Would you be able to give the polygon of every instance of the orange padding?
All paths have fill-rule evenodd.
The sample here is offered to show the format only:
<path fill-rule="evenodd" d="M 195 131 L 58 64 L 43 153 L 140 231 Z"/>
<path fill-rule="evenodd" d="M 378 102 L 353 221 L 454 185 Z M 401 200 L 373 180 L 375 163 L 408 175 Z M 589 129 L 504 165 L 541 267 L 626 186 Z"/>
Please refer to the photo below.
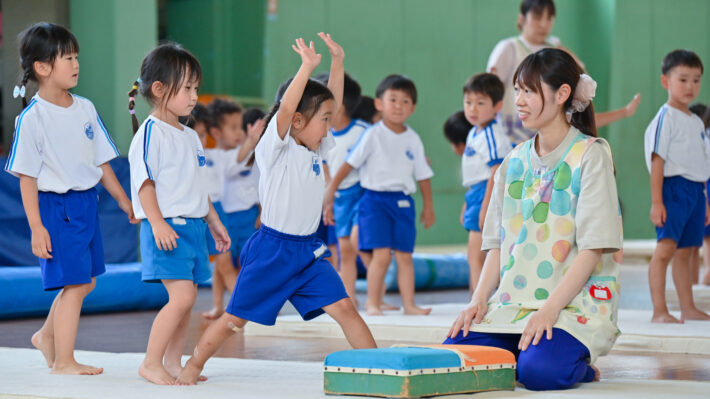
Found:
<path fill-rule="evenodd" d="M 515 364 L 516 362 L 514 354 L 509 351 L 500 348 L 474 345 L 448 345 L 440 344 L 438 345 L 426 345 L 429 347 L 457 351 L 463 354 L 465 359 L 465 363 L 464 366 L 487 365 L 492 364 Z"/>

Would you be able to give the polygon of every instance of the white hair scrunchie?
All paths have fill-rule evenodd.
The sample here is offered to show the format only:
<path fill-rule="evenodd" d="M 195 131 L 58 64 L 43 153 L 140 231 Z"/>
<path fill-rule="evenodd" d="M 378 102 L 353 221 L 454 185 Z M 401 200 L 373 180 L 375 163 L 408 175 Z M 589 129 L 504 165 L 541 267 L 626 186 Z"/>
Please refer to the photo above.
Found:
<path fill-rule="evenodd" d="M 586 74 L 581 74 L 575 90 L 572 102 L 566 113 L 567 121 L 569 122 L 573 113 L 583 111 L 588 107 L 595 95 L 597 86 L 597 82 L 588 75 Z"/>

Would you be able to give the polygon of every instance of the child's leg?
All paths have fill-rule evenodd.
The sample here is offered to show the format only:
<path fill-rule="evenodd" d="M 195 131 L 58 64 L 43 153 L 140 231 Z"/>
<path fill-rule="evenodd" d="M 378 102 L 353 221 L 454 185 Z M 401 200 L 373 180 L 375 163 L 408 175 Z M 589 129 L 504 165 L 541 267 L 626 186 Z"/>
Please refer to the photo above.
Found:
<path fill-rule="evenodd" d="M 338 301 L 330 305 L 323 307 L 323 310 L 335 320 L 341 327 L 350 345 L 355 349 L 376 348 L 376 344 L 371 332 L 359 314 L 351 301 L 346 298 Z"/>
<path fill-rule="evenodd" d="M 93 375 L 102 373 L 103 369 L 77 363 L 74 357 L 74 350 L 81 309 L 85 296 L 89 294 L 93 289 L 95 285 L 95 278 L 92 278 L 92 283 L 65 286 L 61 295 L 57 301 L 53 322 L 54 328 L 55 359 L 52 372 L 54 374 L 76 374 Z"/>
<path fill-rule="evenodd" d="M 381 315 L 383 314 L 380 308 L 382 302 L 384 285 L 384 279 L 389 265 L 391 261 L 391 252 L 390 248 L 377 248 L 372 251 L 373 255 L 367 271 L 368 297 L 365 307 L 368 315 Z"/>
<path fill-rule="evenodd" d="M 358 253 L 366 269 L 369 269 L 369 266 L 372 260 L 372 252 L 368 251 L 359 251 Z M 358 226 L 353 226 L 353 232 L 351 238 L 353 248 L 358 248 Z M 383 300 L 381 303 L 380 308 L 382 310 L 393 310 L 397 311 L 401 309 L 399 307 L 388 303 Z M 387 287 L 383 283 L 382 288 L 382 299 L 385 296 Z M 357 272 L 357 266 L 356 268 L 356 274 Z"/>
<path fill-rule="evenodd" d="M 331 253 L 331 255 L 329 258 L 325 258 L 329 261 L 336 271 L 338 271 L 339 265 L 338 249 L 337 245 L 333 244 L 327 246 Z"/>
<path fill-rule="evenodd" d="M 233 290 L 236 283 L 237 273 L 232 262 L 231 252 L 221 253 L 216 255 L 215 260 L 215 271 L 213 275 L 212 288 L 214 308 L 207 313 L 203 313 L 203 317 L 212 320 L 220 316 L 224 311 L 224 307 L 223 300 L 225 289 L 230 291 Z"/>
<path fill-rule="evenodd" d="M 57 304 L 59 301 L 63 292 L 63 288 L 55 297 L 51 306 L 48 316 L 40 330 L 34 333 L 31 339 L 32 344 L 43 354 L 49 368 L 53 368 L 55 356 L 54 331 L 54 316 Z"/>
<path fill-rule="evenodd" d="M 470 230 L 469 235 L 467 253 L 470 274 L 469 275 L 469 290 L 471 294 L 475 291 L 483 266 L 485 259 L 485 252 L 481 251 L 482 240 L 482 236 L 481 232 L 471 231 Z"/>
<path fill-rule="evenodd" d="M 169 301 L 157 314 L 152 326 L 144 360 L 139 369 L 139 375 L 151 382 L 162 385 L 173 384 L 175 380 L 163 366 L 163 361 L 168 345 L 179 325 L 192 308 L 196 298 L 196 291 L 192 280 L 161 280 L 169 294 Z"/>
<path fill-rule="evenodd" d="M 223 343 L 225 341 L 234 334 L 236 330 L 243 328 L 247 321 L 225 312 L 222 316 L 210 325 L 201 337 L 194 351 L 192 356 L 186 363 L 182 372 L 175 382 L 179 385 L 194 385 L 197 381 L 202 370 L 207 360 L 212 357 Z"/>
<path fill-rule="evenodd" d="M 413 267 L 412 253 L 394 250 L 397 266 L 397 271 L 398 285 L 403 304 L 405 314 L 420 315 L 426 315 L 430 313 L 432 309 L 430 308 L 421 308 L 415 305 L 415 277 Z"/>
<path fill-rule="evenodd" d="M 688 260 L 689 274 L 691 285 L 694 285 L 698 283 L 699 279 L 700 260 L 699 257 L 699 247 L 693 247 Z M 673 267 L 675 268 L 675 261 L 674 259 Z"/>
<path fill-rule="evenodd" d="M 676 250 L 677 245 L 675 241 L 671 239 L 661 239 L 658 242 L 649 266 L 649 282 L 652 302 L 654 310 L 651 322 L 679 323 L 680 321 L 671 315 L 668 310 L 665 297 L 666 283 L 666 273 L 667 267 Z"/>
<path fill-rule="evenodd" d="M 164 368 L 175 378 L 179 375 L 182 370 L 182 363 L 181 361 L 187 337 L 187 333 L 189 326 L 191 312 L 189 311 L 183 316 L 168 343 L 163 360 Z M 197 285 L 194 285 L 193 294 L 196 299 L 197 296 Z"/>
<path fill-rule="evenodd" d="M 672 273 L 674 283 L 678 297 L 681 310 L 681 320 L 710 320 L 710 315 L 703 312 L 696 307 L 693 300 L 692 286 L 690 272 L 689 262 L 693 252 L 697 251 L 697 246 L 678 249 L 673 260 Z"/>
<path fill-rule="evenodd" d="M 357 277 L 357 268 L 356 261 L 357 253 L 355 248 L 352 244 L 352 235 L 349 237 L 338 237 L 338 241 L 340 250 L 340 262 L 341 266 L 340 275 L 346 290 L 355 307 L 358 307 L 355 290 L 355 286 Z"/>
<path fill-rule="evenodd" d="M 703 243 L 703 262 L 705 266 L 705 274 L 701 282 L 705 285 L 710 285 L 710 236 L 705 236 Z"/>

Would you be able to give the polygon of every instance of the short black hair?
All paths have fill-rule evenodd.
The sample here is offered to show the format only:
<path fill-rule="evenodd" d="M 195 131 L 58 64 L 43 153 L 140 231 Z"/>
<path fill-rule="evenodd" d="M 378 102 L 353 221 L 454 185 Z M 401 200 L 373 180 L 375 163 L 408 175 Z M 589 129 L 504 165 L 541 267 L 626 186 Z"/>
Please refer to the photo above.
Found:
<path fill-rule="evenodd" d="M 219 128 L 223 122 L 224 116 L 236 113 L 242 113 L 243 109 L 237 102 L 224 98 L 216 98 L 211 101 L 207 107 L 209 112 L 210 120 L 209 127 L 214 127 Z"/>
<path fill-rule="evenodd" d="M 678 66 L 683 66 L 700 69 L 702 74 L 704 70 L 702 62 L 697 54 L 690 50 L 680 49 L 676 49 L 667 54 L 664 58 L 662 64 L 662 73 L 666 75 L 674 68 Z"/>
<path fill-rule="evenodd" d="M 461 144 L 465 144 L 467 139 L 468 134 L 473 127 L 466 118 L 463 110 L 459 110 L 448 117 L 443 126 L 444 134 L 448 141 L 456 145 Z"/>
<path fill-rule="evenodd" d="M 247 132 L 248 125 L 253 125 L 257 120 L 265 118 L 266 114 L 264 110 L 258 107 L 251 107 L 246 109 L 243 113 L 242 120 L 242 129 Z"/>
<path fill-rule="evenodd" d="M 353 115 L 360 101 L 361 95 L 361 88 L 358 82 L 349 75 L 350 74 L 345 73 L 344 77 L 343 98 L 342 103 L 349 118 L 353 118 Z M 321 73 L 313 78 L 327 86 L 329 78 L 329 73 Z"/>
<path fill-rule="evenodd" d="M 505 90 L 504 84 L 497 75 L 490 73 L 480 73 L 469 78 L 463 86 L 463 92 L 464 94 L 472 92 L 486 95 L 491 98 L 494 105 L 503 99 Z"/>
<path fill-rule="evenodd" d="M 186 119 L 184 124 L 192 129 L 198 123 L 203 123 L 206 127 L 210 127 L 211 119 L 210 114 L 208 108 L 204 105 L 197 102 L 190 115 L 191 116 L 184 118 Z"/>
<path fill-rule="evenodd" d="M 359 103 L 354 112 L 351 118 L 355 119 L 359 119 L 371 124 L 373 123 L 373 119 L 375 115 L 378 112 L 374 105 L 374 98 L 367 96 L 361 96 Z"/>
<path fill-rule="evenodd" d="M 520 5 L 520 13 L 524 16 L 526 16 L 528 12 L 533 12 L 531 13 L 538 15 L 542 15 L 546 9 L 551 17 L 556 15 L 556 10 L 555 5 L 553 0 L 523 0 Z"/>
<path fill-rule="evenodd" d="M 398 90 L 403 91 L 409 95 L 415 105 L 417 102 L 417 90 L 413 81 L 404 75 L 392 74 L 384 78 L 378 85 L 376 91 L 376 97 L 381 99 L 384 93 L 388 90 Z"/>

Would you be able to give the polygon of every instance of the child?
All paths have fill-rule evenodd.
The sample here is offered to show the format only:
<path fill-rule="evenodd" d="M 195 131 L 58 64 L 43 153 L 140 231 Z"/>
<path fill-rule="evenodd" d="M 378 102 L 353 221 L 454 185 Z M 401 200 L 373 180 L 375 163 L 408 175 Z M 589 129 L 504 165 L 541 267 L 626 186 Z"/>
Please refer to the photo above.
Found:
<path fill-rule="evenodd" d="M 400 75 L 389 75 L 377 87 L 375 105 L 384 118 L 366 132 L 340 168 L 328 187 L 325 204 L 327 212 L 331 212 L 336 189 L 351 171 L 359 168 L 361 184 L 365 191 L 360 203 L 359 216 L 359 249 L 374 252 L 367 271 L 368 297 L 365 307 L 368 315 L 383 315 L 381 308 L 383 296 L 384 277 L 391 260 L 391 251 L 394 250 L 398 274 L 398 284 L 402 299 L 405 314 L 428 314 L 431 310 L 416 306 L 414 300 L 414 274 L 412 256 L 416 234 L 414 202 L 410 195 L 415 192 L 415 178 L 422 192 L 423 206 L 421 220 L 427 229 L 434 223 L 435 217 L 433 208 L 430 182 L 433 172 L 427 162 L 422 142 L 417 133 L 404 123 L 415 110 L 417 98 L 416 87 L 410 79 Z"/>
<path fill-rule="evenodd" d="M 658 242 L 649 266 L 649 283 L 654 308 L 652 322 L 678 323 L 684 320 L 709 320 L 710 316 L 695 307 L 692 295 L 689 258 L 695 247 L 702 246 L 704 226 L 708 224 L 709 213 L 704 184 L 710 177 L 710 139 L 705 135 L 703 122 L 698 116 L 691 113 L 688 108 L 699 92 L 703 66 L 701 60 L 694 52 L 686 50 L 675 50 L 666 55 L 663 61 L 661 83 L 668 92 L 668 101 L 661 108 L 645 132 L 645 154 L 646 164 L 651 176 L 651 221 L 656 227 Z M 669 313 L 665 300 L 666 270 L 670 259 L 674 258 L 673 277 L 681 309 L 681 321 Z"/>
<path fill-rule="evenodd" d="M 485 259 L 485 252 L 481 251 L 481 233 L 493 186 L 493 176 L 505 157 L 512 149 L 511 144 L 496 116 L 503 104 L 504 85 L 495 74 L 483 73 L 471 77 L 463 87 L 464 97 L 464 112 L 467 120 L 474 126 L 470 131 L 466 140 L 466 148 L 462 157 L 462 174 L 464 187 L 469 187 L 462 210 L 464 227 L 469 231 L 468 250 L 468 259 L 470 271 L 469 286 L 471 293 L 475 290 Z"/>
<path fill-rule="evenodd" d="M 443 128 L 444 136 L 449 142 L 453 151 L 459 156 L 463 156 L 466 147 L 466 143 L 468 135 L 473 126 L 468 121 L 463 110 L 459 110 L 450 115 L 444 123 Z M 463 212 L 461 215 L 461 222 L 463 225 Z"/>
<path fill-rule="evenodd" d="M 348 294 L 357 308 L 357 302 L 355 291 L 355 285 L 357 278 L 357 272 L 356 259 L 358 255 L 357 251 L 358 211 L 360 199 L 363 193 L 358 172 L 353 169 L 340 184 L 335 195 L 333 210 L 334 220 L 325 220 L 331 226 L 334 222 L 338 246 L 340 253 L 340 274 Z M 335 146 L 326 156 L 326 176 L 333 178 L 364 132 L 370 125 L 362 121 L 351 118 L 360 100 L 361 89 L 359 84 L 346 73 L 344 79 L 344 86 L 342 106 L 335 111 L 331 131 L 335 141 Z M 327 82 L 329 78 L 326 74 L 321 80 Z"/>
<path fill-rule="evenodd" d="M 375 107 L 373 98 L 368 96 L 361 96 L 360 100 L 356 108 L 351 117 L 353 119 L 358 119 L 372 125 L 380 121 L 381 119 L 381 114 Z"/>
<path fill-rule="evenodd" d="M 557 49 L 544 49 L 525 58 L 513 76 L 516 94 L 516 106 L 524 127 L 537 132 L 534 138 L 517 146 L 508 154 L 496 173 L 494 188 L 483 231 L 482 249 L 488 251 L 483 271 L 470 303 L 453 324 L 444 343 L 495 346 L 511 351 L 517 356 L 517 379 L 529 390 L 569 389 L 579 382 L 590 382 L 599 378 L 598 371 L 593 365 L 597 358 L 610 350 L 619 332 L 617 327 L 618 279 L 622 242 L 620 217 L 618 203 L 611 151 L 606 141 L 597 138 L 592 104 L 596 83 L 586 75 L 568 53 Z"/>
<path fill-rule="evenodd" d="M 185 118 L 185 125 L 195 130 L 202 145 L 205 149 L 207 148 L 209 123 L 211 119 L 207 107 L 200 103 L 196 103 L 192 111 L 190 116 Z"/>
<path fill-rule="evenodd" d="M 36 23 L 20 34 L 19 54 L 23 73 L 21 88 L 14 88 L 22 97 L 24 109 L 17 119 L 14 139 L 5 170 L 19 178 L 23 203 L 32 234 L 32 251 L 39 259 L 44 291 L 61 290 L 56 296 L 43 327 L 32 336 L 32 344 L 41 351 L 53 374 L 100 374 L 104 369 L 77 363 L 74 357 L 74 348 L 83 300 L 94 288 L 97 276 L 105 272 L 103 247 L 98 215 L 98 199 L 95 187 L 99 180 L 134 224 L 135 222 L 131 204 L 108 162 L 119 155 L 118 151 L 91 101 L 68 91 L 77 85 L 79 68 L 78 59 L 79 45 L 74 35 L 64 27 L 50 23 Z M 25 84 L 30 80 L 37 82 L 40 89 L 28 105 L 24 97 Z"/>
<path fill-rule="evenodd" d="M 163 44 L 152 50 L 142 62 L 140 76 L 129 95 L 129 109 L 133 110 L 134 96 L 139 92 L 153 107 L 151 114 L 138 129 L 137 117 L 131 111 L 135 134 L 129 150 L 132 199 L 137 218 L 141 220 L 140 236 L 142 260 L 142 280 L 148 282 L 162 282 L 169 294 L 169 301 L 158 313 L 153 323 L 144 360 L 139 369 L 139 375 L 151 382 L 162 385 L 171 385 L 182 369 L 181 362 L 191 311 L 197 295 L 196 284 L 209 278 L 206 229 L 210 230 L 220 253 L 229 249 L 230 239 L 209 199 L 205 177 L 205 154 L 196 132 L 178 122 L 178 117 L 189 115 L 196 103 L 198 86 L 201 79 L 201 66 L 192 54 L 175 44 Z"/>
<path fill-rule="evenodd" d="M 261 227 L 246 243 L 242 252 L 242 268 L 226 312 L 205 331 L 178 380 L 178 384 L 194 385 L 205 363 L 226 339 L 245 325 L 248 320 L 272 326 L 280 309 L 289 299 L 306 321 L 326 312 L 340 324 L 350 344 L 356 348 L 374 348 L 375 343 L 369 330 L 350 301 L 337 273 L 323 258 L 328 252 L 323 242 L 315 238 L 314 234 L 321 219 L 323 193 L 325 188 L 322 170 L 322 154 L 325 150 L 329 121 L 341 101 L 344 69 L 342 48 L 327 35 L 320 33 L 332 56 L 330 89 L 309 78 L 322 56 L 316 53 L 312 41 L 308 47 L 302 39 L 298 39 L 292 49 L 301 55 L 302 65 L 288 87 L 280 103 L 276 103 L 269 116 L 267 126 L 255 150 L 255 161 L 261 172 L 259 193 L 262 206 Z"/>

